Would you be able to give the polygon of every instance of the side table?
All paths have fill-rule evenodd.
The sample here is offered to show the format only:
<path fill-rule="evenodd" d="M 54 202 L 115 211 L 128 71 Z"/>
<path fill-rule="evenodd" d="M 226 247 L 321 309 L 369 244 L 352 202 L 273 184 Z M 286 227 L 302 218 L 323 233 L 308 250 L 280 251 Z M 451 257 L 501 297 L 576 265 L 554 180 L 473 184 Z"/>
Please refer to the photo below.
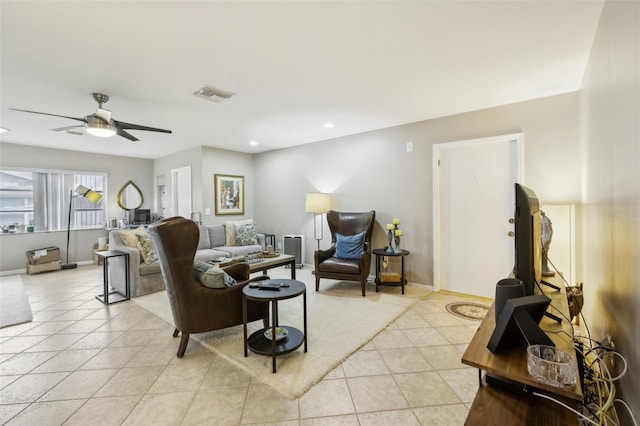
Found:
<path fill-rule="evenodd" d="M 376 257 L 376 276 L 375 281 L 377 293 L 380 285 L 395 286 L 401 286 L 402 294 L 404 294 L 404 288 L 407 282 L 404 276 L 404 258 L 411 253 L 405 249 L 397 253 L 393 252 L 387 252 L 386 249 L 374 249 L 373 253 Z M 401 257 L 401 271 L 399 275 L 396 279 L 386 280 L 382 280 L 381 265 L 381 261 L 384 256 L 395 257 Z"/>
<path fill-rule="evenodd" d="M 244 339 L 244 356 L 248 357 L 248 349 L 255 353 L 263 355 L 272 355 L 272 372 L 276 374 L 276 357 L 296 350 L 304 343 L 304 352 L 307 353 L 307 320 L 306 297 L 306 285 L 299 281 L 288 279 L 271 279 L 256 282 L 257 286 L 286 285 L 276 290 L 266 290 L 246 285 L 243 289 L 243 317 Z M 304 327 L 303 331 L 291 326 L 278 326 L 278 301 L 293 298 L 303 294 L 303 317 Z M 262 328 L 248 336 L 247 327 L 247 300 L 272 303 L 271 311 L 272 315 L 270 327 Z M 275 339 L 277 327 L 287 329 L 287 335 L 280 339 Z M 273 338 L 269 339 L 264 335 L 269 329 Z"/>
<path fill-rule="evenodd" d="M 265 245 L 264 249 L 266 249 L 268 245 L 271 245 L 274 251 L 275 249 L 276 251 L 276 236 L 277 235 L 273 234 L 264 233 L 265 239 Z"/>
<path fill-rule="evenodd" d="M 103 251 L 95 252 L 95 254 L 100 259 L 102 259 L 103 271 L 103 294 L 97 295 L 96 298 L 106 305 L 130 299 L 130 287 L 129 264 L 129 254 L 125 252 L 117 250 L 111 250 L 109 251 Z M 114 289 L 110 290 L 109 281 L 110 277 L 109 270 L 109 258 L 124 257 L 124 274 L 125 294 L 123 295 Z M 110 301 L 111 294 L 113 296 Z"/>

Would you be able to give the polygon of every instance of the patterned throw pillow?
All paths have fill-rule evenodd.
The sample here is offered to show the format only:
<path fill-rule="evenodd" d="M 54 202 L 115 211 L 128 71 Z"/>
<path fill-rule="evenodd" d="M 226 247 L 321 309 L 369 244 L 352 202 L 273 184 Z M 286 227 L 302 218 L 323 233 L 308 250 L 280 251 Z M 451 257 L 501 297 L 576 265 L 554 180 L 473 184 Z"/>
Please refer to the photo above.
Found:
<path fill-rule="evenodd" d="M 256 227 L 252 224 L 248 224 L 246 225 L 234 225 L 235 241 L 235 245 L 238 246 L 254 245 L 257 244 Z"/>
<path fill-rule="evenodd" d="M 119 234 L 123 241 L 128 247 L 135 248 L 139 248 L 139 245 L 137 235 L 148 235 L 148 233 L 144 226 L 141 226 L 133 230 L 119 231 Z"/>
<path fill-rule="evenodd" d="M 229 246 L 233 246 L 238 245 L 235 240 L 236 236 L 234 225 L 246 225 L 253 224 L 253 219 L 246 219 L 248 220 L 236 221 L 227 221 L 224 223 L 225 227 L 225 234 L 226 240 L 225 245 Z"/>
<path fill-rule="evenodd" d="M 221 269 L 216 266 L 204 262 L 196 261 L 193 265 L 193 271 L 195 279 L 199 281 L 203 285 L 209 288 L 213 288 L 220 289 L 230 287 L 237 284 L 236 280 Z"/>
<path fill-rule="evenodd" d="M 153 243 L 149 234 L 145 233 L 144 235 L 136 234 L 139 244 L 139 248 L 141 257 L 144 263 L 148 264 L 152 263 L 158 259 L 155 251 Z"/>

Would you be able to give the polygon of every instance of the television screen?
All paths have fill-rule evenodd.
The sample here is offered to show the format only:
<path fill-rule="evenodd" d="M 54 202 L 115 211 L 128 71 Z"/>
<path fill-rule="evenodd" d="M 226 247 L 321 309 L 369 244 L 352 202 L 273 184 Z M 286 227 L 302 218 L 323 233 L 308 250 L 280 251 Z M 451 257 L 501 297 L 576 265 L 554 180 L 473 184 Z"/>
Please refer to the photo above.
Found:
<path fill-rule="evenodd" d="M 150 217 L 151 217 L 150 213 L 150 209 L 136 209 L 135 211 L 134 224 L 148 224 L 151 222 Z"/>
<path fill-rule="evenodd" d="M 542 217 L 538 199 L 534 191 L 522 185 L 515 183 L 515 209 L 514 213 L 515 229 L 515 276 L 523 282 L 525 291 L 525 295 L 533 295 L 537 283 L 541 283 L 542 273 Z"/>
<path fill-rule="evenodd" d="M 537 326 L 545 314 L 546 310 L 552 300 L 544 295 L 535 295 L 517 298 L 507 300 L 496 326 L 487 346 L 492 353 L 495 353 L 516 347 L 527 345 L 541 344 L 551 346 L 555 346 L 554 342 Z"/>

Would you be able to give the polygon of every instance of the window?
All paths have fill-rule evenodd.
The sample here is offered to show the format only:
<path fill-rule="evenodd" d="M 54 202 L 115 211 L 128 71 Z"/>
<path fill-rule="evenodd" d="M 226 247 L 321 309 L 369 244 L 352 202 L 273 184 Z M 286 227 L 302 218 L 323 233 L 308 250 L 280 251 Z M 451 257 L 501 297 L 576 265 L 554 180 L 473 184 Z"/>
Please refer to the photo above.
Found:
<path fill-rule="evenodd" d="M 3 169 L 0 173 L 0 226 L 5 232 L 22 226 L 33 225 L 35 231 L 49 231 L 66 230 L 69 219 L 69 204 L 71 196 L 71 229 L 90 228 L 104 226 L 105 222 L 105 203 L 102 201 L 97 204 L 92 203 L 73 190 L 80 185 L 90 188 L 99 193 L 104 193 L 106 174 L 100 174 L 81 172 L 68 172 L 35 170 Z"/>

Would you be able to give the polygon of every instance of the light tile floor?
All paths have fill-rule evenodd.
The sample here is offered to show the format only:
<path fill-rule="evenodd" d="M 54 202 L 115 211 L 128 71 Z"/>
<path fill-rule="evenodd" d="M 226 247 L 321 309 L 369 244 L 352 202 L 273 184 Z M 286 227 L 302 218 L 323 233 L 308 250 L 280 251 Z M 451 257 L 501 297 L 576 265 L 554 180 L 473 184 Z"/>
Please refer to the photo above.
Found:
<path fill-rule="evenodd" d="M 459 318 L 446 312 L 445 307 L 449 302 L 471 299 L 452 295 L 432 293 L 404 314 L 297 400 L 289 400 L 192 340 L 183 359 L 175 358 L 178 340 L 172 337 L 173 327 L 130 300 L 106 306 L 95 299 L 102 287 L 102 266 L 82 266 L 74 270 L 22 276 L 34 315 L 33 322 L 0 329 L 0 424 L 17 425 L 261 425 L 462 425 L 477 388 L 477 370 L 460 364 L 461 355 L 480 323 Z M 308 266 L 296 273 L 311 289 L 315 279 Z M 270 270 L 270 276 L 288 276 L 290 270 Z M 399 288 L 385 287 L 380 291 L 399 292 Z"/>

